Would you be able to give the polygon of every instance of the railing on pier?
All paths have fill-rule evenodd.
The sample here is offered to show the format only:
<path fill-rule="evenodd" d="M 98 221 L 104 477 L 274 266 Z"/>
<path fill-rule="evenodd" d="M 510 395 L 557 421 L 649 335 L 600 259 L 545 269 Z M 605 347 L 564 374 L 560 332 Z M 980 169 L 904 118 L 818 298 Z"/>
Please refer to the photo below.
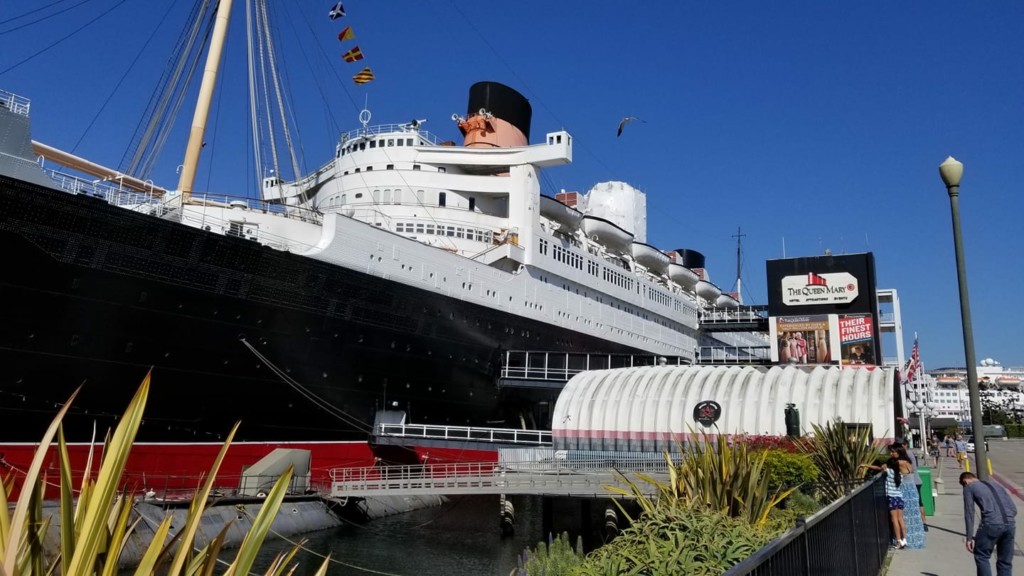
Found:
<path fill-rule="evenodd" d="M 690 365 L 690 361 L 683 357 L 674 356 L 580 353 L 511 350 L 505 352 L 502 359 L 501 378 L 506 379 L 514 379 L 557 382 L 566 382 L 581 371 L 660 365 Z"/>
<path fill-rule="evenodd" d="M 414 424 L 378 424 L 375 430 L 376 435 L 381 436 L 452 441 L 464 441 L 468 440 L 486 442 L 535 446 L 549 446 L 552 442 L 551 431 L 498 428 L 491 428 Z"/>
<path fill-rule="evenodd" d="M 581 469 L 568 462 L 547 461 L 531 463 L 519 462 L 512 466 L 492 462 L 478 463 L 449 463 L 358 468 L 339 468 L 331 471 L 332 484 L 331 496 L 335 498 L 393 495 L 516 494 L 597 496 L 614 494 L 608 490 L 609 486 L 627 487 L 623 474 L 645 494 L 654 494 L 657 490 L 656 486 L 632 477 L 631 471 L 619 474 L 605 462 L 594 460 Z M 660 477 L 666 468 L 652 465 L 650 470 L 641 470 L 651 476 Z"/>
<path fill-rule="evenodd" d="M 723 576 L 807 576 L 827 574 L 848 574 L 854 576 L 875 576 L 879 574 L 888 549 L 890 536 L 887 501 L 885 494 L 884 475 L 878 475 L 848 495 L 808 518 L 727 572 Z"/>

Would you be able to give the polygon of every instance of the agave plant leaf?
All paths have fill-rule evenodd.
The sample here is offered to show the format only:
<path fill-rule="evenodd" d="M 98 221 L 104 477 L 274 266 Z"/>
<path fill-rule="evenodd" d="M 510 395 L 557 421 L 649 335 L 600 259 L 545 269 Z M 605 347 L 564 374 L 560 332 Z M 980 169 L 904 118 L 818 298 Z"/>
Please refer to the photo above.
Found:
<path fill-rule="evenodd" d="M 217 535 L 208 545 L 209 551 L 206 561 L 200 572 L 201 576 L 212 576 L 219 560 L 220 553 L 228 531 L 233 523 L 230 521 L 225 524 Z"/>
<path fill-rule="evenodd" d="M 9 475 L 0 479 L 0 564 L 5 556 L 6 544 L 10 528 L 10 521 L 7 497 L 13 487 L 13 476 Z"/>
<path fill-rule="evenodd" d="M 300 549 L 302 547 L 306 544 L 306 540 L 303 540 L 293 546 L 284 556 L 279 556 L 279 561 L 275 561 L 276 569 L 266 571 L 268 576 L 282 576 L 285 570 L 289 564 L 294 558 Z M 294 571 L 294 566 L 291 571 Z"/>
<path fill-rule="evenodd" d="M 0 574 L 13 575 L 18 558 L 21 541 L 26 532 L 26 526 L 30 497 L 21 497 L 15 507 L 7 535 L 6 542 L 3 546 L 4 554 Z M 37 482 L 46 456 L 46 448 L 51 444 L 59 424 L 68 410 L 71 404 L 80 391 L 79 387 L 59 411 L 44 434 L 39 447 L 27 471 L 23 486 L 38 486 Z"/>
<path fill-rule="evenodd" d="M 195 576 L 201 573 L 204 569 L 207 563 L 211 561 L 216 562 L 216 559 L 210 556 L 210 543 L 198 550 L 192 550 L 194 552 L 180 574 L 183 576 Z"/>
<path fill-rule="evenodd" d="M 249 571 L 284 498 L 295 469 L 290 465 L 277 481 L 266 497 L 260 511 L 242 542 L 235 560 L 227 571 L 226 576 L 235 575 L 245 576 Z"/>
<path fill-rule="evenodd" d="M 154 531 L 154 536 L 142 557 L 135 571 L 136 576 L 144 576 L 154 574 L 157 563 L 162 554 L 161 552 L 164 548 L 164 544 L 170 529 L 174 517 L 167 515 Z"/>
<path fill-rule="evenodd" d="M 229 433 L 210 470 L 210 474 L 206 478 L 202 488 L 192 499 L 185 527 L 181 530 L 182 536 L 182 542 L 174 556 L 169 572 L 171 574 L 179 574 L 187 558 L 192 553 L 191 544 L 193 543 L 212 488 L 217 475 L 240 423 L 236 422 Z"/>
<path fill-rule="evenodd" d="M 133 507 L 133 501 L 131 497 L 123 494 L 112 512 L 115 514 L 113 526 L 110 534 L 108 548 L 112 552 L 105 560 L 101 576 L 116 576 L 118 572 L 118 561 L 121 552 L 124 548 L 131 531 L 142 518 L 136 519 L 129 529 L 129 521 Z"/>
<path fill-rule="evenodd" d="M 104 528 L 119 485 L 124 468 L 136 434 L 140 425 L 148 394 L 151 376 L 151 371 L 146 376 L 122 417 L 113 435 L 105 446 L 99 474 L 97 476 L 94 490 L 84 514 L 81 533 L 68 569 L 68 574 L 83 574 L 89 572 L 96 562 L 97 557 L 104 545 L 108 543 L 108 533 Z"/>
<path fill-rule="evenodd" d="M 326 576 L 327 572 L 330 562 L 330 555 L 329 553 L 320 566 L 314 574 L 314 576 Z"/>
<path fill-rule="evenodd" d="M 58 445 L 60 461 L 60 470 L 61 480 L 60 484 L 61 550 L 61 558 L 71 558 L 75 547 L 75 533 L 74 510 L 75 505 L 73 491 L 70 460 L 62 425 L 58 429 Z M 61 562 L 62 575 L 67 576 L 67 563 Z"/>

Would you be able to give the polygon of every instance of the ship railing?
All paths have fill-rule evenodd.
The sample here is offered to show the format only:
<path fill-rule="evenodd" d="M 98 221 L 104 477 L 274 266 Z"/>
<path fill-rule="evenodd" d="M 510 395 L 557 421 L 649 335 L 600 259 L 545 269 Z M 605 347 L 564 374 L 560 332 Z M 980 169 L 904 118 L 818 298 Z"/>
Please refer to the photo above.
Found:
<path fill-rule="evenodd" d="M 704 308 L 700 309 L 698 318 L 701 323 L 742 323 L 761 322 L 767 320 L 767 307 L 762 305 L 757 305 L 753 306 L 742 306 L 735 308 Z"/>
<path fill-rule="evenodd" d="M 201 204 L 206 206 L 224 208 L 236 208 L 276 215 L 296 220 L 318 224 L 322 224 L 323 216 L 320 212 L 314 210 L 251 198 L 226 195 L 204 194 L 192 193 L 189 201 L 194 204 Z"/>
<path fill-rule="evenodd" d="M 687 365 L 691 363 L 685 358 L 677 356 L 610 354 L 521 351 L 512 350 L 504 352 L 501 374 L 501 378 L 516 379 L 554 381 L 565 382 L 583 371 L 660 365 Z"/>
<path fill-rule="evenodd" d="M 435 135 L 428 131 L 414 128 L 409 123 L 403 124 L 391 123 L 355 129 L 342 133 L 340 140 L 340 145 L 344 147 L 350 143 L 357 142 L 365 136 L 375 136 L 392 133 L 402 133 L 414 135 L 432 145 L 438 145 L 441 140 Z"/>
<path fill-rule="evenodd" d="M 699 350 L 699 364 L 737 364 L 764 363 L 770 361 L 771 355 L 770 346 L 701 346 Z"/>
<path fill-rule="evenodd" d="M 45 171 L 60 189 L 73 194 L 84 195 L 104 200 L 113 205 L 138 211 L 143 207 L 161 205 L 165 201 L 152 192 L 138 192 L 115 185 L 109 180 L 88 180 L 80 177 L 55 170 L 47 170 Z"/>
<path fill-rule="evenodd" d="M 377 435 L 415 439 L 423 439 L 461 441 L 467 440 L 496 443 L 544 446 L 550 446 L 552 439 L 550 431 L 500 428 L 469 427 L 417 424 L 385 424 L 378 424 L 375 431 Z"/>
<path fill-rule="evenodd" d="M 29 116 L 30 104 L 30 100 L 12 93 L 4 90 L 0 90 L 0 108 L 5 108 L 17 114 L 25 116 Z"/>
<path fill-rule="evenodd" d="M 123 476 L 121 483 L 122 491 L 144 501 L 168 504 L 190 502 L 202 488 L 207 479 L 206 475 L 162 475 L 130 474 Z M 256 475 L 217 475 L 213 485 L 211 495 L 215 498 L 246 499 L 260 499 L 265 497 L 279 479 L 280 474 Z M 325 493 L 329 488 L 329 479 L 321 473 L 322 477 L 314 479 L 312 474 L 296 475 L 291 478 L 286 493 L 294 494 Z"/>

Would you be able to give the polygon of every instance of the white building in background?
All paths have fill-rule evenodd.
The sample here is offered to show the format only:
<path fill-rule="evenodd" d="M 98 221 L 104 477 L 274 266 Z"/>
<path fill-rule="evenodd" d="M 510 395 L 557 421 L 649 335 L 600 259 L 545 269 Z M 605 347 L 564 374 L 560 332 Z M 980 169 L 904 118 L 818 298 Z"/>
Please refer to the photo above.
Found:
<path fill-rule="evenodd" d="M 1024 389 L 1021 384 L 1024 380 L 1024 367 L 1004 367 L 996 360 L 988 358 L 981 361 L 976 370 L 983 401 L 995 401 L 1009 411 L 1024 411 Z M 967 382 L 967 370 L 963 367 L 946 367 L 928 371 L 928 375 L 936 381 L 934 400 L 941 416 L 952 416 L 960 420 L 970 420 L 970 403 Z"/>

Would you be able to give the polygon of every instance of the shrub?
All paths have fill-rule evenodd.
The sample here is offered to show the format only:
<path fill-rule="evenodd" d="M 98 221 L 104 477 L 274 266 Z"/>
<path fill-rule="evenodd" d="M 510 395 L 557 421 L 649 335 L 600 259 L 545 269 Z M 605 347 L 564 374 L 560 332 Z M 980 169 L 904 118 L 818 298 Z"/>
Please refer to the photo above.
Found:
<path fill-rule="evenodd" d="M 813 485 L 817 480 L 819 472 L 808 455 L 797 453 L 792 453 L 777 449 L 767 451 L 764 468 L 770 489 L 787 488 L 800 488 L 809 493 L 813 490 Z"/>
<path fill-rule="evenodd" d="M 565 576 L 573 574 L 573 570 L 581 565 L 585 559 L 582 550 L 582 542 L 578 537 L 575 550 L 569 543 L 569 537 L 566 532 L 553 539 L 549 536 L 548 543 L 540 542 L 532 553 L 528 548 L 517 558 L 517 566 L 512 572 L 510 576 Z"/>
<path fill-rule="evenodd" d="M 694 504 L 679 502 L 672 506 L 664 506 L 644 515 L 640 520 L 624 530 L 616 539 L 588 555 L 580 569 L 573 573 L 585 576 L 609 576 L 623 574 L 718 576 L 751 555 L 773 539 L 780 531 L 754 527 L 742 518 L 731 517 L 723 511 L 713 510 Z"/>

